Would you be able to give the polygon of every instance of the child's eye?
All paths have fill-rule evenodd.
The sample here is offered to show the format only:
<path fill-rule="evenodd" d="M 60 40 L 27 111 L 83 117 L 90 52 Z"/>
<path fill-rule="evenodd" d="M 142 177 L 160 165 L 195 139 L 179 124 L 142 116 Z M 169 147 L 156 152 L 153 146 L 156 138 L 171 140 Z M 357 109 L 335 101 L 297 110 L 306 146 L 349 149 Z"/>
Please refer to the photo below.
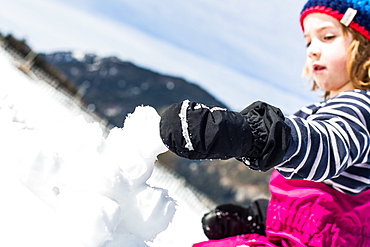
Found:
<path fill-rule="evenodd" d="M 325 40 L 331 40 L 335 38 L 335 36 L 333 35 L 327 35 L 329 36 L 325 36 L 324 39 Z"/>

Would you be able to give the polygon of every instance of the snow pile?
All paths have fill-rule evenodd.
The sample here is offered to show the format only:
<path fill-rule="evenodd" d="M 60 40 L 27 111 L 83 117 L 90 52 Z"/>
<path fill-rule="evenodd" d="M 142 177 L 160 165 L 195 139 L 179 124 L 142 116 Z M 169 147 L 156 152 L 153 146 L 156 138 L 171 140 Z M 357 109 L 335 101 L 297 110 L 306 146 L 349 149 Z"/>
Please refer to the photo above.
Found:
<path fill-rule="evenodd" d="M 70 103 L 70 99 L 56 92 L 43 82 L 32 80 L 14 67 L 9 61 L 6 53 L 1 50 L 0 55 L 0 146 L 0 192 L 2 199 L 0 214 L 0 227 L 4 236 L 0 242 L 10 246 L 71 246 L 142 247 L 151 245 L 159 233 L 165 230 L 173 219 L 176 209 L 176 201 L 169 196 L 167 190 L 148 185 L 147 180 L 151 177 L 157 155 L 167 150 L 160 140 L 158 126 L 160 117 L 152 107 L 137 107 L 134 113 L 127 117 L 123 128 L 114 128 L 106 138 L 101 127 L 85 113 Z M 187 232 L 192 234 L 193 229 Z M 188 239 L 192 241 L 191 234 Z"/>

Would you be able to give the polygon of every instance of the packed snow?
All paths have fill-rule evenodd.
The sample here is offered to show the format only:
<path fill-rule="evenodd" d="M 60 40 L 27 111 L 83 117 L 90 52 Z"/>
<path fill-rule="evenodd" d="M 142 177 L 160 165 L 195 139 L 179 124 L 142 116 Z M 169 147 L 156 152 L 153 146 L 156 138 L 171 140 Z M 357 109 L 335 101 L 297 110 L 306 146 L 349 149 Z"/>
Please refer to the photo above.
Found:
<path fill-rule="evenodd" d="M 0 244 L 4 246 L 64 246 L 112 247 L 189 246 L 193 243 L 205 240 L 200 224 L 201 217 L 208 209 L 196 196 L 186 189 L 183 181 L 175 179 L 155 165 L 158 154 L 168 151 L 159 138 L 159 116 L 155 109 L 149 106 L 138 106 L 134 113 L 127 115 L 123 128 L 117 128 L 107 131 L 94 117 L 83 111 L 73 99 L 62 93 L 36 78 L 31 74 L 27 75 L 16 68 L 12 59 L 4 50 L 0 49 L 0 151 L 0 185 L 1 202 L 0 219 L 1 235 Z"/>

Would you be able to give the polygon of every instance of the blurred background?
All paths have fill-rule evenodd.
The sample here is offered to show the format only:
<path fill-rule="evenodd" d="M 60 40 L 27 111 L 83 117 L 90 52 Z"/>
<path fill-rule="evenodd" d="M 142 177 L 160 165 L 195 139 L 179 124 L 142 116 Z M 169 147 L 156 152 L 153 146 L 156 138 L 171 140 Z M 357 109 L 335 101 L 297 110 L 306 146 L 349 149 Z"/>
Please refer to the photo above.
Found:
<path fill-rule="evenodd" d="M 305 47 L 299 23 L 299 14 L 305 0 L 267 0 L 263 1 L 243 0 L 190 0 L 186 1 L 154 0 L 83 0 L 79 1 L 65 0 L 0 0 L 0 32 L 2 37 L 33 63 L 56 76 L 74 96 L 81 99 L 89 111 L 96 114 L 106 121 L 108 127 L 122 127 L 126 115 L 139 105 L 152 105 L 160 114 L 168 105 L 187 99 L 211 105 L 223 106 L 235 111 L 240 111 L 255 100 L 261 100 L 280 107 L 286 115 L 291 114 L 303 106 L 320 100 L 319 94 L 311 92 L 306 80 L 301 75 L 305 54 Z M 246 203 L 257 197 L 268 197 L 267 185 L 269 173 L 261 173 L 250 170 L 236 160 L 196 162 L 178 158 L 169 153 L 159 156 L 159 163 L 180 175 L 197 190 L 205 194 L 217 203 L 235 202 Z"/>

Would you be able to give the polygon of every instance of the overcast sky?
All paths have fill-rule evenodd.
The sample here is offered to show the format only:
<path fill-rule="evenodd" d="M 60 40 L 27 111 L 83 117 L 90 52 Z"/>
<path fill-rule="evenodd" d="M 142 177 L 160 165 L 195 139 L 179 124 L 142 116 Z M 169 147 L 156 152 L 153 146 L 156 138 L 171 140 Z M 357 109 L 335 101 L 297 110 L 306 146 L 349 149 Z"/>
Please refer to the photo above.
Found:
<path fill-rule="evenodd" d="M 301 0 L 267 0 L 263 1 L 249 0 L 191 0 L 183 1 L 163 0 L 83 0 L 79 1 L 71 0 L 0 0 L 0 31 L 4 34 L 12 33 L 18 38 L 24 39 L 37 52 L 76 51 L 95 53 L 101 56 L 115 55 L 123 60 L 128 60 L 140 66 L 171 75 L 182 77 L 203 87 L 234 110 L 240 110 L 255 100 L 263 100 L 282 108 L 288 115 L 302 106 L 319 100 L 318 93 L 312 94 L 301 75 L 305 54 L 305 47 L 298 20 L 300 11 L 305 1 Z"/>

